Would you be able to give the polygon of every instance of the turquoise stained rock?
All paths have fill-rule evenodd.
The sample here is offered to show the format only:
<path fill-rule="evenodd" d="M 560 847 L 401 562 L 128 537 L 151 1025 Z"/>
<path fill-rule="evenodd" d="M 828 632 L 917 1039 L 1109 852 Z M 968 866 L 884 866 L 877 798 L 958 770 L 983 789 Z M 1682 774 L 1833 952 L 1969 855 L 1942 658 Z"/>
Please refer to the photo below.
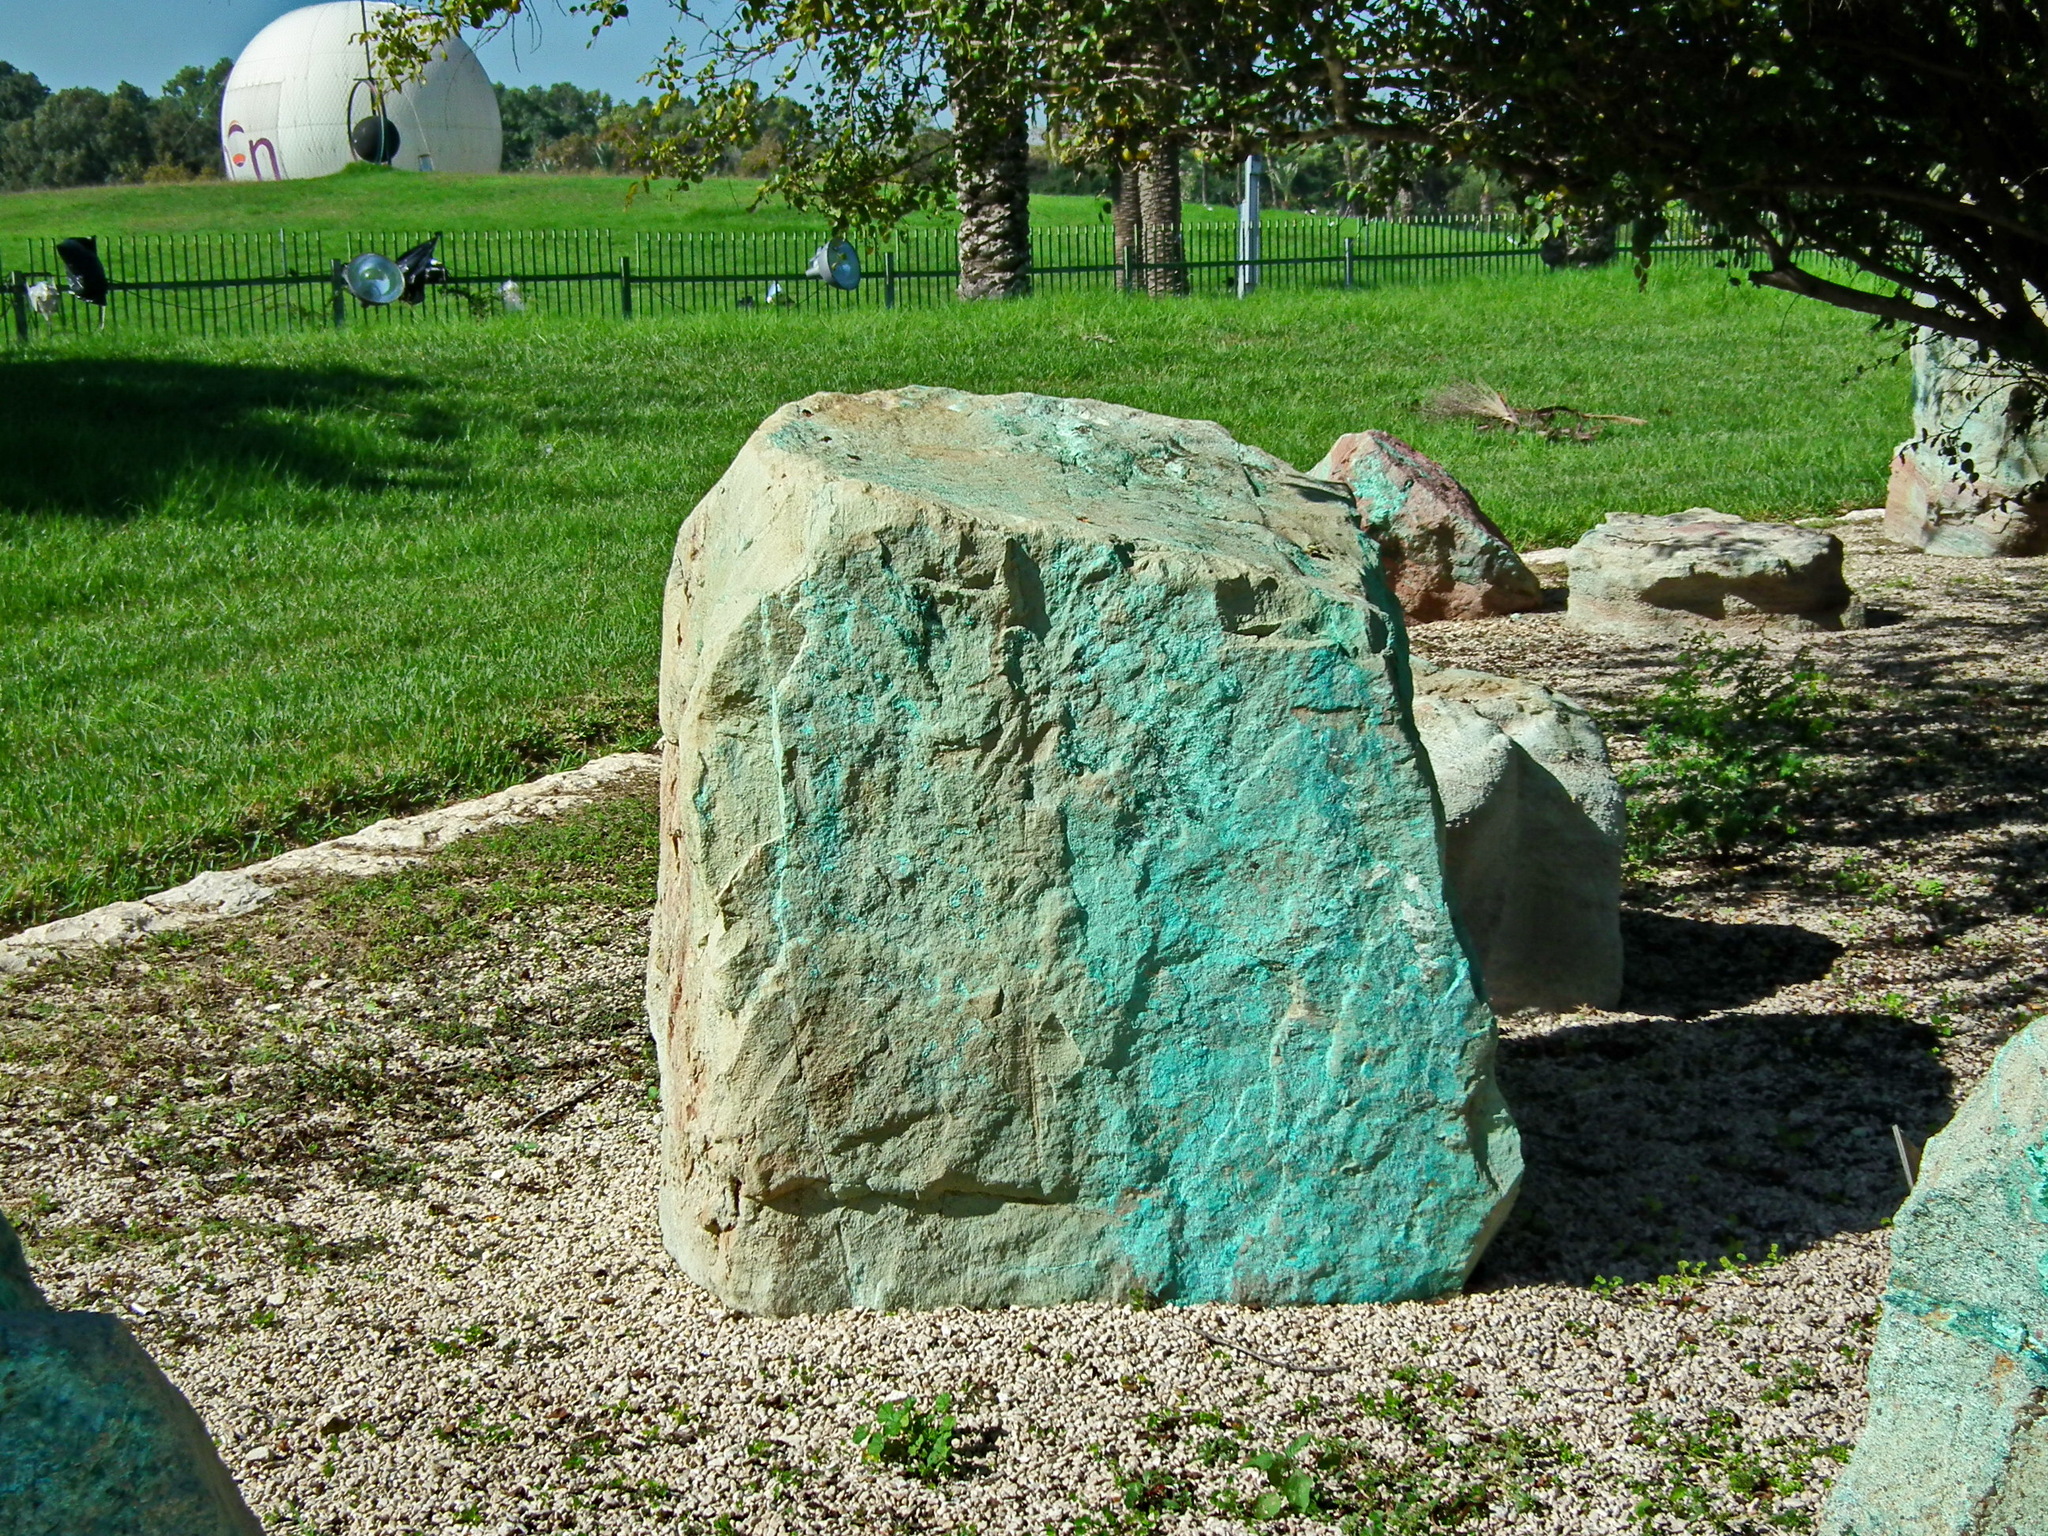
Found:
<path fill-rule="evenodd" d="M 1519 1141 L 1493 1081 L 1494 1029 L 1445 903 L 1438 806 L 1412 720 L 1403 628 L 1346 496 L 1205 424 L 1095 402 L 915 389 L 807 398 L 772 415 L 684 525 L 670 581 L 662 663 L 663 861 L 648 979 L 665 1115 L 661 1207 L 666 1244 L 688 1272 L 732 1305 L 755 1312 L 1050 1303 L 1147 1293 L 1178 1301 L 1366 1302 L 1430 1295 L 1460 1286 L 1508 1207 L 1521 1174 Z"/>
<path fill-rule="evenodd" d="M 11 1227 L 0 1215 L 0 1536 L 262 1536 L 261 1527 L 247 1507 L 193 1407 L 157 1367 L 119 1318 L 99 1314 L 52 1310 L 35 1287 Z"/>
<path fill-rule="evenodd" d="M 1950 1125 L 1927 1143 L 1913 1192 L 1894 1221 L 1891 1270 L 1869 1374 L 1870 1412 L 1866 1428 L 1832 1493 L 1821 1523 L 1824 1536 L 2031 1536 L 2048 1530 L 2048 1021 L 2036 1021 L 2008 1042 Z"/>

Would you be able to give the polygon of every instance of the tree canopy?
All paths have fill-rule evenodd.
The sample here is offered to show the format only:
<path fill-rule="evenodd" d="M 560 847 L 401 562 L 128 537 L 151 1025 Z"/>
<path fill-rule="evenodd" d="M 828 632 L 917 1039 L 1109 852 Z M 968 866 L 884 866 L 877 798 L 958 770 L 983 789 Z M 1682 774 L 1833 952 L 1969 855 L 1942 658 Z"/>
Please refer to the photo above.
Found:
<path fill-rule="evenodd" d="M 189 66 L 177 72 L 155 98 L 125 81 L 109 93 L 81 87 L 51 92 L 35 75 L 0 61 L 0 189 L 15 190 L 161 178 L 180 179 L 219 173 L 219 100 L 233 61 L 223 58 L 210 67 Z"/>
<path fill-rule="evenodd" d="M 2048 205 L 2030 195 L 2048 160 L 2048 0 L 1179 0 L 741 0 L 701 53 L 671 41 L 652 71 L 674 94 L 694 88 L 697 114 L 658 159 L 665 174 L 701 175 L 759 101 L 764 83 L 810 82 L 810 119 L 788 144 L 772 190 L 849 223 L 885 223 L 938 196 L 948 136 L 934 132 L 967 70 L 1035 103 L 1045 134 L 1076 155 L 1112 157 L 1166 139 L 1217 155 L 1338 141 L 1376 145 L 1359 175 L 1380 195 L 1433 162 L 1466 161 L 1497 175 L 1536 224 L 1635 221 L 1640 232 L 1676 202 L 1763 251 L 1751 282 L 1969 341 L 2015 365 L 2048 374 Z M 534 0 L 443 0 L 438 11 L 395 23 L 402 29 L 505 24 Z M 572 0 L 599 27 L 623 12 L 622 0 Z"/>

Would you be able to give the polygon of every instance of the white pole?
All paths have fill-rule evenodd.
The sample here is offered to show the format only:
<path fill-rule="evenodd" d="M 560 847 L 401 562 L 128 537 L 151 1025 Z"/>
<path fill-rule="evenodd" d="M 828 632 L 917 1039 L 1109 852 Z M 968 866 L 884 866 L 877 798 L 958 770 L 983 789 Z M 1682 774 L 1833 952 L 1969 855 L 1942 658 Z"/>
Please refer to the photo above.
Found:
<path fill-rule="evenodd" d="M 1244 160 L 1242 178 L 1242 197 L 1239 205 L 1237 295 L 1241 299 L 1255 289 L 1259 280 L 1261 207 L 1262 182 L 1265 170 L 1263 157 L 1254 153 Z"/>

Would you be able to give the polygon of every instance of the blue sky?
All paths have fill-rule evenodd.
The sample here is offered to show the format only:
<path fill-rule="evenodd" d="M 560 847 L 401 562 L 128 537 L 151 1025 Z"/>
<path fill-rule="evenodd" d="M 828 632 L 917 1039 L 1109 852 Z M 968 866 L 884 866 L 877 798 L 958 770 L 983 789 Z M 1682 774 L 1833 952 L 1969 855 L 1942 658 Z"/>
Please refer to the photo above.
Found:
<path fill-rule="evenodd" d="M 153 92 L 180 67 L 235 55 L 259 29 L 304 0 L 0 0 L 0 59 L 34 73 L 53 89 L 84 85 L 107 90 L 124 79 Z M 562 13 L 551 0 L 538 0 L 535 17 L 478 44 L 479 56 L 493 79 L 511 85 L 547 84 L 563 80 L 632 100 L 648 92 L 637 80 L 657 55 L 679 18 L 662 0 L 641 0 L 629 21 L 612 26 L 592 44 L 587 21 Z"/>

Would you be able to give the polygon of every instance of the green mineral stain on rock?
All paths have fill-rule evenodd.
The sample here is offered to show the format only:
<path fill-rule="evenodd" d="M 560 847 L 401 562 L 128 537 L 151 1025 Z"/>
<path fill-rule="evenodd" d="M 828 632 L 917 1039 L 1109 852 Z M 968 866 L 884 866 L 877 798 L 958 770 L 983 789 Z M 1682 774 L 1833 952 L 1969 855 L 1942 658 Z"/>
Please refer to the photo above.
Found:
<path fill-rule="evenodd" d="M 1833 1492 L 1821 1523 L 1825 1536 L 1995 1536 L 2048 1530 L 2048 1434 L 2048 1215 L 2048 1026 L 2038 1020 L 2007 1042 L 1952 1123 L 1925 1148 L 1919 1179 L 1894 1224 L 1891 1273 L 1870 1372 L 1871 1415 L 1865 1431 Z"/>
<path fill-rule="evenodd" d="M 1431 1295 L 1460 1285 L 1513 1197 L 1520 1146 L 1492 1081 L 1493 1027 L 1445 907 L 1436 802 L 1410 718 L 1404 633 L 1346 499 L 1207 425 L 1086 402 L 907 390 L 805 400 L 773 416 L 683 528 L 664 630 L 665 861 L 648 990 L 665 1076 L 664 1229 L 685 1268 L 734 1304 L 757 1310 L 1050 1302 L 1119 1296 L 1134 1282 L 1167 1299 L 1331 1302 Z"/>

